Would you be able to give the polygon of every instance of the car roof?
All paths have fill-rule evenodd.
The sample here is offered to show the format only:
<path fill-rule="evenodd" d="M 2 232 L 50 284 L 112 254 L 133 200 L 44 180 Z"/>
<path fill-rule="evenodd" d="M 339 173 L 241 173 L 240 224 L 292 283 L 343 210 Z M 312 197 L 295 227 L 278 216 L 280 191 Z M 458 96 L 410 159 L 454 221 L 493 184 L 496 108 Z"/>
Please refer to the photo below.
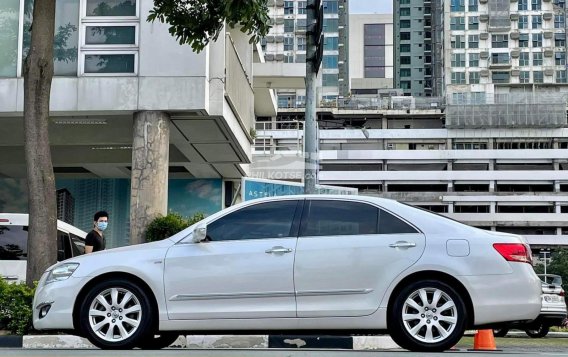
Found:
<path fill-rule="evenodd" d="M 17 213 L 0 213 L 0 220 L 8 220 L 8 222 L 0 222 L 1 223 L 8 223 L 11 225 L 29 226 L 29 214 Z M 86 237 L 87 233 L 80 229 L 72 225 L 57 219 L 57 227 L 58 229 L 66 232 L 71 233 L 82 238 Z"/>

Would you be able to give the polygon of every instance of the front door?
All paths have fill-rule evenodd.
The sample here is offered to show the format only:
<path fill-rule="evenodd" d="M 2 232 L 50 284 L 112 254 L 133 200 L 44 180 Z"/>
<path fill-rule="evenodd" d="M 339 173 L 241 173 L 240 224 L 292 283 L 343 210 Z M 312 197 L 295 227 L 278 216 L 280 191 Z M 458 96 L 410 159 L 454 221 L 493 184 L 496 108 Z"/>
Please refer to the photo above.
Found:
<path fill-rule="evenodd" d="M 178 244 L 168 250 L 165 265 L 165 293 L 169 319 L 214 319 L 295 317 L 296 311 L 293 276 L 293 267 L 297 238 L 297 229 L 293 224 L 296 210 L 299 205 L 297 200 L 282 200 L 284 201 L 260 203 L 245 207 L 221 217 L 207 225 L 207 240 L 200 243 Z"/>

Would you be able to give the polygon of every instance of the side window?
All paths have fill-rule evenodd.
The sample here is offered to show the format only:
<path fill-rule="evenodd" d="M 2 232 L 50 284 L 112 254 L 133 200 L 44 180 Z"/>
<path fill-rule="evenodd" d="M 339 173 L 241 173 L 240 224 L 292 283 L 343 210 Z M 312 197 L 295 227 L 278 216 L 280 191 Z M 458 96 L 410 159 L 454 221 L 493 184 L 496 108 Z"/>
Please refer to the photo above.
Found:
<path fill-rule="evenodd" d="M 58 250 L 58 261 L 61 261 L 72 257 L 70 242 L 70 239 L 67 233 L 58 230 L 57 234 L 58 234 L 57 242 Z"/>
<path fill-rule="evenodd" d="M 76 256 L 84 254 L 85 248 L 85 244 L 84 239 L 81 238 L 71 233 L 70 235 L 71 239 L 71 247 L 73 254 L 73 256 Z"/>
<path fill-rule="evenodd" d="M 415 233 L 419 233 L 416 229 L 390 213 L 380 209 L 379 228 L 379 234 L 394 234 Z"/>
<path fill-rule="evenodd" d="M 250 239 L 281 238 L 290 236 L 295 213 L 298 201 L 292 200 L 286 201 L 262 203 L 240 209 L 225 216 L 213 222 L 207 226 L 207 239 L 213 241 L 241 240 Z"/>
<path fill-rule="evenodd" d="M 27 247 L 28 227 L 26 226 L 6 225 L 0 225 L 0 260 L 27 260 Z"/>
<path fill-rule="evenodd" d="M 348 235 L 377 234 L 378 208 L 368 204 L 356 202 L 329 200 L 311 201 L 302 221 L 301 236 L 327 236 Z"/>

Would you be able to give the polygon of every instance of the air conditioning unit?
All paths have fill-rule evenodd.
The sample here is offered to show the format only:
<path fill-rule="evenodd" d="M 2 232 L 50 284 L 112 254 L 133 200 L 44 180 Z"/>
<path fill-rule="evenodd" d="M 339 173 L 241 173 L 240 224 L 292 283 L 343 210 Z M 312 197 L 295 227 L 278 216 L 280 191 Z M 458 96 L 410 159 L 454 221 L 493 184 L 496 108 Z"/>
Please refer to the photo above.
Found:
<path fill-rule="evenodd" d="M 388 143 L 386 146 L 387 150 L 394 150 L 395 148 L 395 144 L 393 143 Z"/>

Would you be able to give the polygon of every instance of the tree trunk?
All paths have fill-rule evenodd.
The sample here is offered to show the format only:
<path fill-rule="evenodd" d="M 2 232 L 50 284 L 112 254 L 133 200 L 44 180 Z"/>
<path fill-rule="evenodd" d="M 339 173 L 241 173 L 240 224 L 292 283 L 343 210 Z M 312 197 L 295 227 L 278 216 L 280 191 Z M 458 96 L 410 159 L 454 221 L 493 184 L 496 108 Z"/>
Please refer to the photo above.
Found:
<path fill-rule="evenodd" d="M 34 4 L 30 51 L 25 61 L 24 68 L 24 146 L 27 170 L 27 180 L 29 203 L 28 253 L 26 280 L 27 286 L 32 286 L 34 281 L 39 280 L 43 272 L 57 260 L 57 230 L 55 181 L 50 150 L 48 128 L 50 93 L 53 74 L 53 51 L 55 12 L 55 0 L 35 0 Z"/>
<path fill-rule="evenodd" d="M 168 181 L 169 153 L 169 116 L 166 112 L 150 111 L 143 111 L 134 114 L 131 183 L 130 235 L 130 244 L 138 244 L 146 242 L 146 227 L 155 217 L 167 215 Z"/>

